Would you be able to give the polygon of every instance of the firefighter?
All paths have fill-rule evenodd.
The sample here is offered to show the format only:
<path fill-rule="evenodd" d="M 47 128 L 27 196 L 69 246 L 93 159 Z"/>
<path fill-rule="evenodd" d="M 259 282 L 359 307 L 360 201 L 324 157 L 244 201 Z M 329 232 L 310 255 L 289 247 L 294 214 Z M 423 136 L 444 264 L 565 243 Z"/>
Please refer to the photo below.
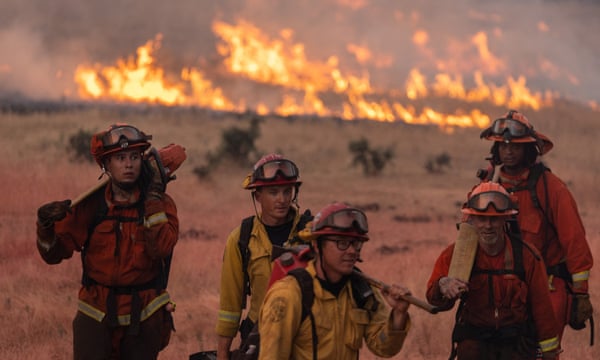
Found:
<path fill-rule="evenodd" d="M 239 329 L 242 342 L 246 339 L 258 317 L 258 312 L 266 291 L 272 269 L 271 261 L 275 245 L 285 247 L 293 244 L 297 239 L 297 232 L 310 218 L 309 211 L 301 215 L 298 203 L 298 192 L 301 184 L 299 170 L 295 163 L 279 154 L 269 154 L 262 157 L 254 166 L 252 172 L 247 175 L 243 182 L 243 188 L 251 191 L 251 197 L 257 215 L 247 218 L 229 234 L 224 252 L 221 274 L 220 299 L 216 331 L 218 336 L 217 359 L 228 359 L 232 342 Z M 240 322 L 247 295 L 251 295 L 246 318 Z M 256 203 L 260 205 L 260 210 L 256 209 Z"/>
<path fill-rule="evenodd" d="M 564 182 L 546 168 L 539 158 L 553 149 L 553 144 L 546 136 L 535 130 L 523 114 L 511 109 L 507 114 L 493 122 L 491 126 L 482 132 L 481 137 L 494 142 L 491 148 L 491 166 L 501 166 L 498 175 L 488 170 L 488 177 L 496 176 L 509 193 L 514 194 L 518 199 L 519 208 L 518 221 L 525 241 L 535 245 L 545 261 L 554 312 L 560 325 L 560 338 L 562 338 L 565 326 L 569 324 L 575 329 L 585 328 L 585 321 L 592 316 L 593 311 L 588 292 L 588 283 L 593 261 L 592 255 L 575 200 Z"/>
<path fill-rule="evenodd" d="M 170 311 L 175 308 L 166 290 L 167 267 L 178 236 L 178 222 L 176 206 L 172 198 L 164 192 L 166 184 L 156 165 L 145 158 L 144 152 L 150 147 L 151 137 L 130 124 L 115 124 L 91 137 L 91 153 L 109 180 L 103 187 L 72 207 L 71 200 L 55 201 L 43 205 L 38 209 L 37 226 L 37 248 L 44 261 L 49 264 L 57 264 L 72 257 L 74 252 L 81 252 L 83 274 L 77 313 L 73 321 L 73 343 L 74 359 L 156 359 L 159 353 L 168 343 L 173 325 Z"/>
<path fill-rule="evenodd" d="M 511 216 L 517 213 L 516 205 L 504 188 L 497 183 L 484 182 L 473 189 L 461 211 L 477 232 L 478 240 L 474 264 L 468 282 L 447 276 L 455 245 L 452 244 L 443 251 L 437 260 L 427 285 L 427 299 L 432 304 L 447 310 L 452 308 L 457 299 L 462 299 L 456 314 L 456 322 L 452 337 L 454 345 L 451 358 L 457 357 L 462 360 L 492 359 L 497 360 L 535 359 L 538 348 L 544 359 L 554 359 L 559 349 L 557 324 L 552 310 L 544 263 L 536 249 L 519 238 L 516 226 L 510 223 Z"/>
<path fill-rule="evenodd" d="M 303 241 L 310 241 L 315 252 L 315 258 L 309 262 L 306 269 L 313 287 L 314 297 L 310 309 L 311 315 L 302 319 L 302 302 L 305 297 L 297 281 L 291 276 L 287 276 L 271 285 L 266 295 L 259 317 L 260 348 L 259 359 L 357 359 L 364 340 L 372 352 L 378 356 L 390 357 L 400 352 L 410 326 L 408 310 L 410 304 L 401 297 L 410 293 L 401 286 L 393 285 L 380 293 L 359 277 L 353 275 L 363 245 L 369 239 L 367 218 L 362 211 L 341 203 L 334 203 L 325 207 L 316 215 L 312 224 L 299 233 Z M 384 298 L 391 308 L 385 306 Z"/>

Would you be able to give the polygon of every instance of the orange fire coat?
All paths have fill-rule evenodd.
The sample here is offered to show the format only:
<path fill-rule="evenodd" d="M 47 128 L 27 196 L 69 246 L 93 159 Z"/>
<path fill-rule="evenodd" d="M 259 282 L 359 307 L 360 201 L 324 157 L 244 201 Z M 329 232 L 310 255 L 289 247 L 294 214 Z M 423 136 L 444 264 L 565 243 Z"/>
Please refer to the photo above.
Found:
<path fill-rule="evenodd" d="M 469 283 L 469 289 L 466 300 L 463 305 L 461 317 L 465 323 L 480 328 L 491 328 L 495 329 L 524 323 L 528 318 L 528 307 L 530 308 L 539 344 L 543 351 L 550 351 L 558 349 L 558 327 L 552 309 L 544 264 L 537 253 L 538 259 L 524 244 L 523 253 L 524 281 L 516 274 L 493 275 L 478 273 L 472 273 Z M 437 260 L 427 285 L 427 299 L 431 304 L 445 308 L 451 308 L 453 301 L 444 299 L 440 291 L 439 280 L 443 277 L 447 276 L 454 248 L 454 243 L 444 250 Z M 495 256 L 489 256 L 479 246 L 476 255 L 474 268 L 485 270 L 514 270 L 512 246 L 507 236 L 505 249 Z M 490 288 L 490 275 L 492 287 Z"/>
<path fill-rule="evenodd" d="M 547 266 L 552 267 L 564 261 L 574 282 L 579 281 L 579 291 L 587 292 L 587 283 L 593 263 L 593 257 L 587 241 L 585 231 L 574 199 L 564 182 L 551 172 L 546 171 L 537 182 L 536 189 L 541 209 L 535 207 L 529 190 L 523 190 L 513 193 L 518 199 L 519 212 L 517 216 L 524 240 L 534 245 L 541 253 Z M 507 189 L 526 186 L 529 169 L 516 176 L 510 176 L 501 171 L 500 182 Z M 551 225 L 546 222 L 544 211 Z"/>
<path fill-rule="evenodd" d="M 91 235 L 86 251 L 84 267 L 87 274 L 93 281 L 92 285 L 82 286 L 79 292 L 79 311 L 99 321 L 105 318 L 107 311 L 107 298 L 110 287 L 120 288 L 133 287 L 150 283 L 159 276 L 161 269 L 161 260 L 171 254 L 178 238 L 178 222 L 176 206 L 171 197 L 164 193 L 162 200 L 150 199 L 144 202 L 144 223 L 133 222 L 119 222 L 113 219 L 106 220 L 97 225 Z M 104 192 L 99 191 L 76 205 L 64 219 L 55 223 L 54 228 L 46 229 L 37 224 L 38 249 L 44 261 L 50 264 L 57 264 L 66 259 L 71 258 L 74 252 L 80 252 L 86 241 L 90 225 L 94 221 L 102 200 L 106 201 L 108 217 L 118 216 L 138 219 L 137 205 L 122 207 L 111 201 L 111 186 L 107 185 Z M 151 288 L 139 292 L 142 304 L 140 321 L 144 320 L 170 301 L 168 293 L 163 289 Z M 119 325 L 129 325 L 131 310 L 131 295 L 117 295 L 117 312 Z M 44 250 L 39 241 L 52 245 Z M 138 191 L 135 195 L 138 200 L 140 195 Z"/>

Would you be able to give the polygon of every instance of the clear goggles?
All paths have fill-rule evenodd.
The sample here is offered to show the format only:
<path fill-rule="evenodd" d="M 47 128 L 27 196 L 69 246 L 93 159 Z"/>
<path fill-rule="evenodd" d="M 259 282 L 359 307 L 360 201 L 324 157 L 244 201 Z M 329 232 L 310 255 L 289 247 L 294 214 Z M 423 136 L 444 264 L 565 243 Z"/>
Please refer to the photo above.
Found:
<path fill-rule="evenodd" d="M 328 215 L 328 216 L 315 225 L 314 230 L 315 232 L 327 227 L 342 231 L 348 231 L 355 230 L 362 234 L 366 234 L 368 231 L 368 225 L 366 215 L 361 211 L 357 209 L 342 209 Z"/>
<path fill-rule="evenodd" d="M 130 126 L 120 126 L 109 130 L 102 137 L 102 144 L 104 148 L 121 147 L 127 147 L 130 143 L 132 144 L 142 142 L 146 142 L 152 139 L 152 135 L 146 135 L 134 127 Z"/>
<path fill-rule="evenodd" d="M 497 212 L 504 212 L 509 210 L 514 209 L 514 205 L 508 196 L 499 192 L 495 191 L 489 191 L 480 193 L 473 196 L 467 201 L 467 207 L 479 211 L 484 212 L 491 206 L 493 206 Z"/>
<path fill-rule="evenodd" d="M 293 179 L 298 177 L 299 173 L 298 169 L 294 163 L 289 160 L 284 159 L 280 160 L 276 160 L 267 162 L 263 164 L 254 170 L 253 175 L 253 180 L 263 180 L 265 181 L 274 180 L 278 175 L 286 179 Z"/>
<path fill-rule="evenodd" d="M 507 130 L 511 136 L 517 138 L 521 137 L 530 136 L 532 132 L 531 129 L 524 124 L 517 120 L 505 118 L 501 118 L 494 121 L 492 125 L 491 130 L 492 134 L 497 135 L 503 135 Z"/>
<path fill-rule="evenodd" d="M 335 242 L 338 249 L 339 250 L 344 251 L 348 249 L 351 245 L 356 251 L 360 251 L 365 241 L 362 239 L 355 238 L 341 239 L 337 239 L 325 238 L 326 241 L 330 241 Z"/>

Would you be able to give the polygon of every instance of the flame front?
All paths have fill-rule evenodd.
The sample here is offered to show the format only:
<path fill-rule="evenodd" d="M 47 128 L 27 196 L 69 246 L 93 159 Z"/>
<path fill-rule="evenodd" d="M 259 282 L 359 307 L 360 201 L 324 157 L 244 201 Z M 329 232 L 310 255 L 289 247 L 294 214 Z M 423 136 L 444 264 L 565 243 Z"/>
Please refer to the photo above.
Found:
<path fill-rule="evenodd" d="M 91 66 L 80 65 L 74 73 L 80 96 L 85 99 L 197 106 L 229 111 L 253 110 L 260 114 L 336 116 L 347 120 L 364 119 L 383 121 L 403 121 L 416 124 L 435 124 L 445 129 L 457 127 L 486 127 L 490 121 L 489 117 L 475 107 L 481 103 L 490 103 L 498 106 L 536 109 L 551 105 L 556 94 L 533 92 L 528 88 L 525 76 L 507 76 L 504 84 L 498 85 L 485 79 L 486 76 L 497 76 L 506 70 L 504 62 L 489 50 L 487 33 L 477 31 L 466 44 L 455 44 L 454 49 L 460 53 L 466 47 L 477 55 L 478 71 L 472 72 L 471 86 L 467 87 L 463 78 L 461 63 L 436 60 L 438 72 L 429 77 L 418 67 L 412 68 L 404 81 L 398 83 L 405 86 L 399 90 L 378 89 L 372 85 L 367 67 L 387 68 L 395 61 L 391 55 L 374 53 L 367 46 L 353 43 L 347 44 L 346 50 L 364 69 L 358 74 L 345 70 L 337 56 L 332 55 L 321 61 L 308 59 L 305 45 L 294 41 L 294 32 L 290 29 L 282 29 L 277 38 L 271 38 L 251 23 L 239 21 L 236 25 L 214 20 L 212 30 L 222 40 L 217 46 L 225 76 L 277 90 L 280 99 L 272 103 L 263 99 L 250 105 L 248 99 L 234 100 L 228 97 L 226 89 L 215 86 L 202 70 L 192 67 L 183 68 L 178 76 L 168 75 L 166 70 L 157 63 L 155 54 L 160 48 L 162 38 L 160 34 L 137 49 L 137 54 L 125 60 L 118 60 L 116 66 L 105 66 L 98 64 Z M 451 99 L 470 104 L 476 109 L 468 111 L 459 108 L 453 113 L 442 113 L 426 105 L 418 109 L 410 103 L 418 99 L 425 101 L 431 96 Z M 424 29 L 417 29 L 412 36 L 413 43 L 424 56 L 433 57 L 433 51 L 428 48 L 430 36 Z M 553 67 L 547 62 L 548 70 Z"/>

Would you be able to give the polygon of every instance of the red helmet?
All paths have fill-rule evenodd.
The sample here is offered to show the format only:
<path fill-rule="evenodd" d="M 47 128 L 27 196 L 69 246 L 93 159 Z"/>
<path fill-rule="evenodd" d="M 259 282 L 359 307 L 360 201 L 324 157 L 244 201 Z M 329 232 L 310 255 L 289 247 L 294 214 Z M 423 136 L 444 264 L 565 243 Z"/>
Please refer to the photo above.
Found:
<path fill-rule="evenodd" d="M 298 167 L 291 161 L 278 154 L 269 154 L 264 156 L 254 165 L 252 173 L 247 176 L 243 183 L 243 187 L 246 189 L 253 189 L 264 186 L 269 186 L 295 184 L 301 185 Z"/>
<path fill-rule="evenodd" d="M 475 187 L 469 194 L 467 202 L 463 204 L 461 211 L 463 214 L 470 215 L 499 216 L 513 215 L 518 213 L 517 207 L 516 203 L 507 191 L 500 184 L 493 182 L 483 182 Z"/>
<path fill-rule="evenodd" d="M 90 147 L 90 152 L 98 164 L 102 167 L 102 160 L 108 155 L 124 150 L 136 148 L 139 148 L 141 152 L 147 150 L 151 145 L 148 141 L 152 139 L 152 135 L 147 135 L 133 126 L 122 123 L 118 123 L 110 126 L 106 131 L 102 131 L 92 136 Z"/>
<path fill-rule="evenodd" d="M 553 144 L 548 137 L 534 130 L 526 117 L 521 113 L 515 110 L 510 110 L 501 118 L 495 120 L 490 127 L 486 129 L 481 133 L 480 137 L 489 140 L 497 142 L 530 143 L 537 143 L 538 151 L 540 155 L 546 154 L 553 148 Z"/>
<path fill-rule="evenodd" d="M 369 239 L 368 234 L 368 224 L 366 215 L 360 210 L 343 203 L 335 202 L 320 210 L 315 216 L 313 220 L 304 230 L 299 233 L 300 238 L 306 241 L 310 241 L 324 235 L 338 235 L 355 237 L 365 241 Z"/>

